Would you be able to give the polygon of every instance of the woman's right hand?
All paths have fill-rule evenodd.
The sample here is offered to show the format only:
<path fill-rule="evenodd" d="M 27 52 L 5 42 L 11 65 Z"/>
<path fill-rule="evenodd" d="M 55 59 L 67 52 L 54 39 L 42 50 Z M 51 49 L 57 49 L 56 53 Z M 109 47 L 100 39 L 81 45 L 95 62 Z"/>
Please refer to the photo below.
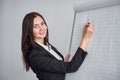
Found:
<path fill-rule="evenodd" d="M 89 22 L 85 24 L 83 30 L 83 35 L 82 40 L 80 44 L 80 48 L 82 48 L 85 52 L 88 45 L 88 43 L 93 34 L 94 30 L 94 28 L 92 24 L 92 23 Z"/>
<path fill-rule="evenodd" d="M 84 25 L 83 32 L 83 38 L 88 39 L 89 40 L 93 34 L 94 30 L 93 24 L 89 22 L 88 22 Z"/>

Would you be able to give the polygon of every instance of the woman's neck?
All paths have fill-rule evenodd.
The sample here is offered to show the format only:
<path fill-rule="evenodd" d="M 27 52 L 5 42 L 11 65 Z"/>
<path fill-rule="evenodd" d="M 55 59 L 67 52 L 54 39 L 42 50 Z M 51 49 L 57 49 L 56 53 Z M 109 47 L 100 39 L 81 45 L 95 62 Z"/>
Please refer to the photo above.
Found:
<path fill-rule="evenodd" d="M 35 40 L 35 41 L 40 43 L 44 45 L 44 39 L 42 40 Z"/>

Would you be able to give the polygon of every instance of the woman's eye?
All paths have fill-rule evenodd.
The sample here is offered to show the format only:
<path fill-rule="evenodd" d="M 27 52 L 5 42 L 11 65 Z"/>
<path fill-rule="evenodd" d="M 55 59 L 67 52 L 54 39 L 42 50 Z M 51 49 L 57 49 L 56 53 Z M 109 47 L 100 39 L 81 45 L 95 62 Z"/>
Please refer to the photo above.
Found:
<path fill-rule="evenodd" d="M 38 26 L 34 26 L 33 28 L 38 28 Z"/>
<path fill-rule="evenodd" d="M 35 28 L 36 28 L 36 26 L 32 27 Z"/>
<path fill-rule="evenodd" d="M 36 26 L 33 27 L 36 28 Z"/>
<path fill-rule="evenodd" d="M 42 21 L 41 25 L 45 25 L 44 21 L 43 23 Z"/>

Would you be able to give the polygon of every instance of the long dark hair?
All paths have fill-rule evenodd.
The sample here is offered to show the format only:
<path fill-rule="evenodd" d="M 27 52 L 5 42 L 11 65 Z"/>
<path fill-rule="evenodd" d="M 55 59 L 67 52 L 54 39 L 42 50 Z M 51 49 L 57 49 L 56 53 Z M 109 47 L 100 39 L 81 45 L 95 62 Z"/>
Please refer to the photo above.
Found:
<path fill-rule="evenodd" d="M 32 12 L 27 14 L 26 14 L 23 20 L 22 25 L 22 32 L 21 47 L 22 53 L 24 65 L 25 65 L 26 71 L 28 71 L 30 67 L 28 63 L 28 59 L 29 51 L 33 48 L 37 48 L 35 45 L 34 41 L 33 32 L 33 22 L 35 17 L 40 16 L 43 20 L 46 25 L 47 26 L 46 22 L 42 15 L 36 12 Z M 45 45 L 49 44 L 48 32 L 48 28 L 47 31 L 47 33 L 45 38 L 44 39 L 44 43 Z"/>

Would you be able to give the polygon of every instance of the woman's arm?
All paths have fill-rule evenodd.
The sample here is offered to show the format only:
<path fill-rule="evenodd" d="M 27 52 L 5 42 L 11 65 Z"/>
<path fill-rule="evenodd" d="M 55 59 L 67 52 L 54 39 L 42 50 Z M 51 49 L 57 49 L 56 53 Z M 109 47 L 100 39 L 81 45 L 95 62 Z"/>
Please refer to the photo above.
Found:
<path fill-rule="evenodd" d="M 70 62 L 65 62 L 61 60 L 57 60 L 56 58 L 50 56 L 48 52 L 45 50 L 35 50 L 37 49 L 32 50 L 29 56 L 29 64 L 33 70 L 35 72 L 39 72 L 43 71 L 45 72 L 60 73 L 68 73 L 77 71 L 80 66 L 85 58 L 85 56 L 88 54 L 86 53 L 80 48 L 78 48 L 75 54 Z"/>
<path fill-rule="evenodd" d="M 87 25 L 86 23 L 83 29 L 83 35 L 82 39 L 80 43 L 80 46 L 79 47 L 83 49 L 85 52 L 86 50 L 86 49 L 90 40 L 90 39 L 92 36 L 94 31 L 94 27 L 93 27 L 92 23 L 88 22 Z"/>
<path fill-rule="evenodd" d="M 83 30 L 83 35 L 82 39 L 80 43 L 80 48 L 82 48 L 85 52 L 87 47 L 87 46 L 92 35 L 94 30 L 93 25 L 89 22 L 85 24 Z M 68 61 L 70 57 L 70 53 L 69 53 L 64 57 L 64 61 L 67 62 L 68 62 Z"/>

